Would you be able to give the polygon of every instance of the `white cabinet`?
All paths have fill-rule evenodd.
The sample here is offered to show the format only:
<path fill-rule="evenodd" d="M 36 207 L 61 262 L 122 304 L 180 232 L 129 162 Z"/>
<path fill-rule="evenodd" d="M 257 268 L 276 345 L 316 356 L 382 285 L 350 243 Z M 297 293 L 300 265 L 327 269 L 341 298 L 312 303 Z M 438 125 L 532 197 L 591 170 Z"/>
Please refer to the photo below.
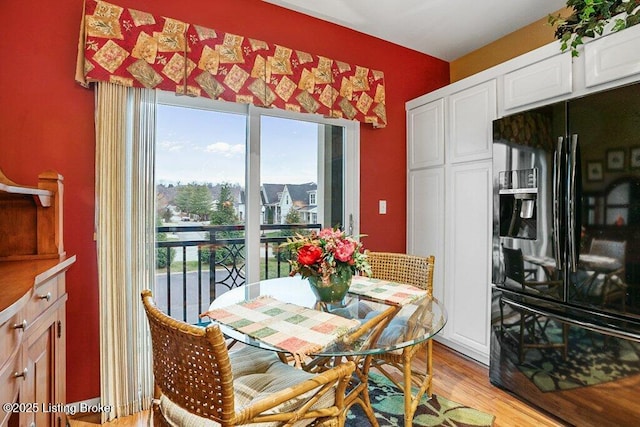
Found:
<path fill-rule="evenodd" d="M 408 147 L 408 165 L 409 169 L 413 169 L 439 165 L 443 165 L 445 156 L 444 149 L 444 99 L 442 98 L 409 110 L 407 113 L 407 138 L 412 142 Z"/>
<path fill-rule="evenodd" d="M 434 296 L 444 302 L 444 234 L 445 220 L 444 216 L 445 206 L 445 170 L 443 166 L 414 171 L 410 171 L 408 175 L 408 210 L 412 213 L 408 216 L 407 233 L 408 253 L 423 256 L 435 255 L 434 281 Z"/>
<path fill-rule="evenodd" d="M 618 33 L 611 34 L 593 41 L 584 46 L 585 68 L 585 78 L 586 86 L 590 87 L 620 79 L 640 73 L 640 26 L 635 26 Z"/>
<path fill-rule="evenodd" d="M 444 338 L 449 341 L 449 345 L 476 359 L 488 364 L 491 284 L 490 265 L 492 202 L 492 160 L 455 165 L 450 168 L 448 175 L 446 241 L 445 258 L 445 306 L 448 312 L 448 322 L 445 328 Z"/>
<path fill-rule="evenodd" d="M 407 253 L 436 256 L 434 295 L 445 303 L 448 314 L 448 322 L 444 330 L 435 339 L 487 365 L 489 358 L 490 299 L 491 287 L 492 174 L 492 120 L 505 115 L 640 80 L 640 25 L 586 43 L 584 54 L 574 60 L 569 52 L 561 53 L 559 42 L 555 42 L 455 83 L 407 102 Z"/>
<path fill-rule="evenodd" d="M 572 56 L 568 53 L 563 53 L 504 74 L 504 108 L 506 110 L 572 93 Z"/>
<path fill-rule="evenodd" d="M 485 160 L 411 171 L 408 175 L 408 205 L 407 252 L 411 254 L 436 257 L 434 281 L 434 296 L 444 303 L 448 314 L 448 321 L 444 331 L 435 338 L 446 345 L 483 363 L 488 364 L 489 356 L 490 268 L 490 254 L 492 206 L 491 190 L 492 160 Z"/>
<path fill-rule="evenodd" d="M 490 278 L 489 274 L 489 242 L 491 226 L 491 190 L 492 120 L 496 118 L 496 81 L 492 79 L 451 93 L 441 98 L 418 105 L 408 104 L 408 186 L 407 252 L 416 255 L 435 255 L 434 296 L 444 302 L 448 313 L 448 323 L 444 330 L 436 339 L 451 347 L 488 365 L 489 307 Z M 433 141 L 441 137 L 443 150 L 424 147 L 425 140 Z M 446 107 L 446 117 L 441 117 L 442 109 Z M 443 152 L 447 153 L 444 158 L 438 157 Z"/>
<path fill-rule="evenodd" d="M 452 94 L 448 98 L 448 106 L 449 120 L 448 125 L 449 139 L 448 162 L 453 163 L 491 158 L 492 136 L 492 122 L 496 117 L 497 113 L 496 102 L 496 83 L 494 79 L 486 82 Z"/>

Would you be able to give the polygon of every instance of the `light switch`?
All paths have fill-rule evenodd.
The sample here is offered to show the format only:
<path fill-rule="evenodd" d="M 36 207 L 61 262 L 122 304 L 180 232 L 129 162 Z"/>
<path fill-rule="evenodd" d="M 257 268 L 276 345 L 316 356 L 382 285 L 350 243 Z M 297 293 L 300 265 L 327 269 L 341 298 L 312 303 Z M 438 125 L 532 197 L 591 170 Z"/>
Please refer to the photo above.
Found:
<path fill-rule="evenodd" d="M 387 204 L 386 200 L 379 200 L 379 214 L 386 214 L 387 212 Z"/>

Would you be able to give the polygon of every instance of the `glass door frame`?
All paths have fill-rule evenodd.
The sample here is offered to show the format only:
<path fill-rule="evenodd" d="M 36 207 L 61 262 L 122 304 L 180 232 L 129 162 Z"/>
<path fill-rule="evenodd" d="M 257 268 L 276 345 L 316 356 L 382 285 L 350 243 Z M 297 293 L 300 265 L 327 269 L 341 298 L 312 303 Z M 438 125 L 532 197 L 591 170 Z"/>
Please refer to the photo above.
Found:
<path fill-rule="evenodd" d="M 252 105 L 213 100 L 202 97 L 190 97 L 157 90 L 157 102 L 160 104 L 217 111 L 227 113 L 245 115 L 247 122 L 245 165 L 245 186 L 246 204 L 245 229 L 246 283 L 260 281 L 260 223 L 261 215 L 260 192 L 261 183 L 260 166 L 261 157 L 260 136 L 260 125 L 262 116 L 268 116 L 316 123 L 322 125 L 343 126 L 345 138 L 343 146 L 344 169 L 343 180 L 343 222 L 345 230 L 354 236 L 359 236 L 360 188 L 360 122 L 338 118 L 327 118 L 319 115 L 258 107 Z M 318 158 L 318 180 L 324 180 L 324 151 L 319 147 Z M 318 182 L 318 206 L 322 200 L 320 188 L 324 183 Z M 318 140 L 323 142 L 323 128 L 319 127 Z"/>

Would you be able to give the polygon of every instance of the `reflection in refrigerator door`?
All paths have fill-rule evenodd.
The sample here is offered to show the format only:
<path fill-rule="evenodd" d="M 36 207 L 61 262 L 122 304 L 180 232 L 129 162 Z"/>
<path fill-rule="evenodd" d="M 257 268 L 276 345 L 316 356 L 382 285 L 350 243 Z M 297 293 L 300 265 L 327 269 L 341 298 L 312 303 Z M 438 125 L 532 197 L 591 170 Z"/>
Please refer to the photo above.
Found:
<path fill-rule="evenodd" d="M 640 161 L 640 82 L 497 119 L 493 123 L 494 199 L 492 272 L 493 300 L 490 364 L 490 381 L 573 425 L 626 426 L 640 423 L 639 393 L 640 387 Z"/>
<path fill-rule="evenodd" d="M 611 326 L 590 323 L 588 318 L 594 318 L 587 312 L 572 312 L 552 303 L 534 304 L 508 292 L 498 291 L 493 292 L 491 336 L 491 352 L 490 379 L 493 384 L 511 390 L 517 390 L 518 396 L 534 406 L 544 410 L 572 425 L 589 427 L 614 426 L 631 426 L 640 420 L 640 405 L 636 404 L 640 385 L 640 323 Z"/>

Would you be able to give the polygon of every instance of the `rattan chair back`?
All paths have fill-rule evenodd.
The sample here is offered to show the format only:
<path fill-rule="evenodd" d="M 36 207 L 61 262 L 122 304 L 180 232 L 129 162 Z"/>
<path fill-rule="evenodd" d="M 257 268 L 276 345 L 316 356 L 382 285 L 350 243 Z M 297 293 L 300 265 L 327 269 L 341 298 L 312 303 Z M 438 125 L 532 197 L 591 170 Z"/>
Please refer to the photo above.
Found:
<path fill-rule="evenodd" d="M 224 337 L 216 324 L 205 328 L 197 327 L 171 318 L 158 309 L 153 301 L 151 291 L 145 289 L 142 293 L 142 299 L 149 323 L 152 342 L 154 381 L 160 392 L 179 406 L 204 418 L 208 418 L 226 426 L 234 418 L 234 395 L 232 370 Z"/>
<path fill-rule="evenodd" d="M 324 372 L 314 374 L 305 372 L 283 363 L 275 354 L 267 354 L 268 373 L 257 368 L 254 373 L 247 364 L 252 365 L 264 356 L 254 352 L 271 353 L 267 350 L 245 347 L 230 354 L 224 337 L 217 325 L 199 327 L 171 318 L 158 309 L 153 300 L 151 291 L 146 290 L 141 293 L 144 308 L 148 318 L 152 342 L 153 368 L 155 387 L 152 415 L 154 425 L 200 425 L 210 420 L 224 427 L 255 423 L 268 426 L 292 426 L 297 423 L 336 427 L 344 424 L 346 415 L 345 392 L 355 368 L 354 362 L 341 363 Z M 161 402 L 165 402 L 168 419 L 163 412 Z M 244 373 L 234 378 L 235 368 Z M 237 383 L 240 391 L 236 394 L 234 379 Z M 236 399 L 240 399 L 237 408 L 234 408 Z M 274 362 L 268 362 L 272 355 Z"/>
<path fill-rule="evenodd" d="M 404 399 L 404 425 L 412 425 L 413 416 L 425 392 L 430 398 L 432 391 L 433 368 L 432 357 L 432 340 L 429 339 L 418 344 L 406 347 L 399 351 L 384 353 L 373 356 L 371 366 L 383 374 L 399 388 L 403 391 Z M 434 256 L 424 257 L 399 253 L 378 252 L 366 251 L 371 268 L 373 278 L 414 285 L 427 291 L 429 296 L 433 296 L 433 280 L 435 260 Z M 418 354 L 423 354 L 424 360 L 420 369 L 414 361 Z M 393 369 L 402 372 L 401 378 L 393 374 Z"/>
<path fill-rule="evenodd" d="M 367 259 L 370 264 L 373 278 L 408 284 L 427 290 L 431 297 L 433 290 L 433 279 L 435 256 L 424 257 L 398 253 L 366 251 Z"/>

